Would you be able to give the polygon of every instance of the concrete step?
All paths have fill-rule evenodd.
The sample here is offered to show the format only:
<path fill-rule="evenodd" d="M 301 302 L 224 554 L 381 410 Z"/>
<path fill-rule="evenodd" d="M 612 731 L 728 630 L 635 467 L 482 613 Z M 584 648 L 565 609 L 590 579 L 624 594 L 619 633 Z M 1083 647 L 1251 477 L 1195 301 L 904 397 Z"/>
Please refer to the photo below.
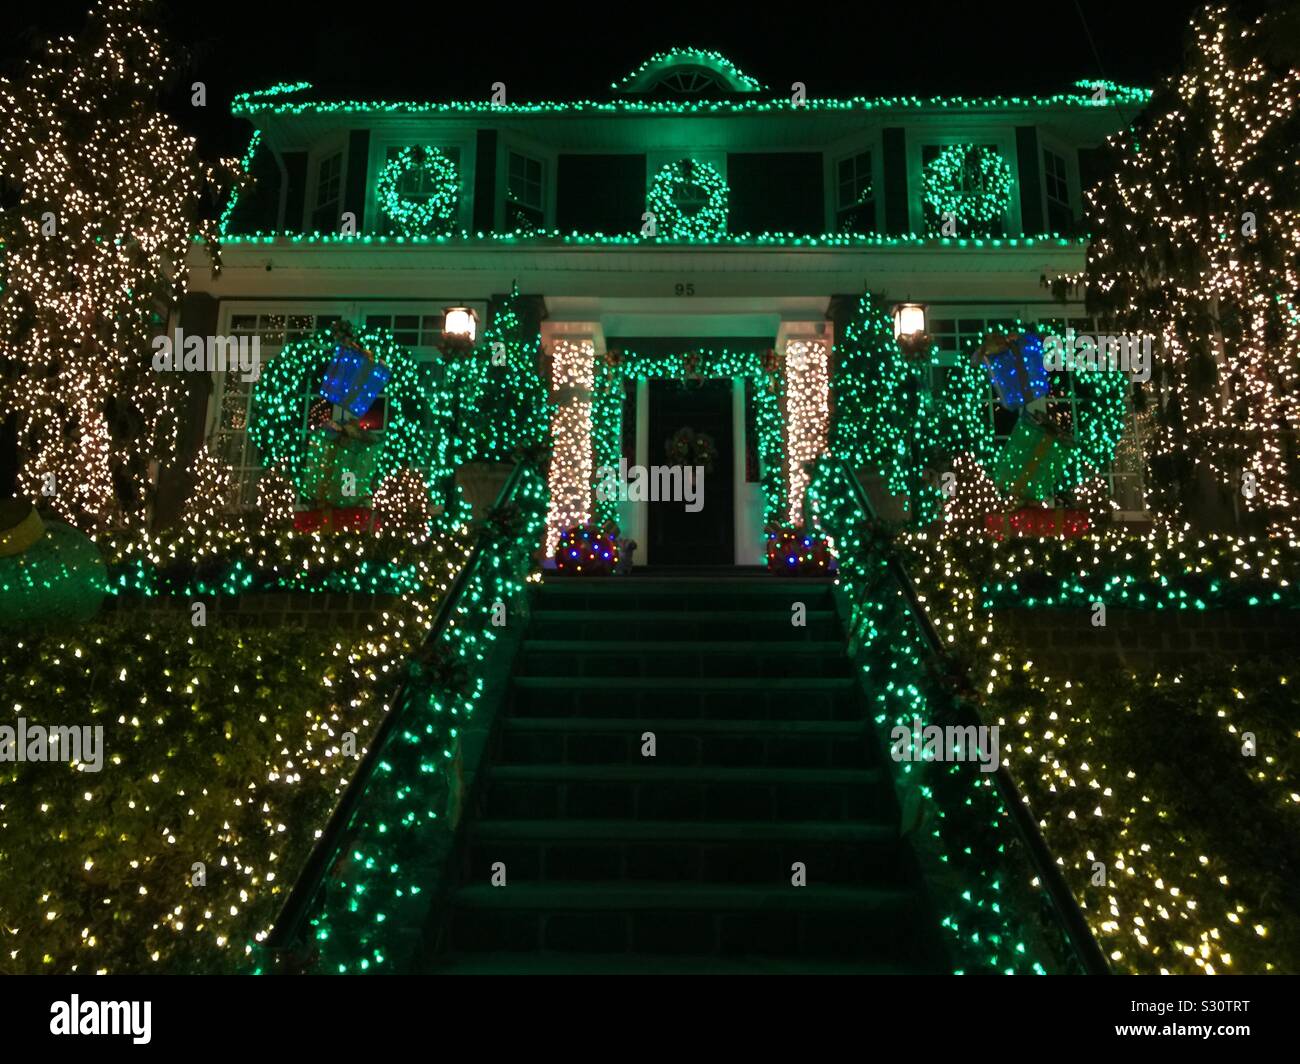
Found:
<path fill-rule="evenodd" d="M 500 764 L 632 764 L 652 761 L 642 755 L 644 733 L 653 732 L 657 746 L 653 763 L 673 765 L 761 766 L 799 768 L 864 768 L 879 762 L 881 754 L 867 725 L 861 721 L 773 721 L 693 719 L 655 719 L 531 718 L 517 717 L 504 720 L 495 745 L 495 761 Z"/>

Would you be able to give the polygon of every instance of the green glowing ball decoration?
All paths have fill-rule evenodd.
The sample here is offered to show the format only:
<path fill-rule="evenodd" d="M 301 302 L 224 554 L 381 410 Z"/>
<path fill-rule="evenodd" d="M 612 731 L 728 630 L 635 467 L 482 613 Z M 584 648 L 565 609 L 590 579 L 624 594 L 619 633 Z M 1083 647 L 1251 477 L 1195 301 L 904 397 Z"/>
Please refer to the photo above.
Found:
<path fill-rule="evenodd" d="M 370 495 L 381 480 L 406 466 L 425 471 L 431 484 L 450 475 L 453 430 L 445 390 L 426 383 L 421 365 L 383 329 L 358 331 L 355 341 L 393 371 L 380 402 L 386 413 L 385 427 L 375 444 L 378 453 L 364 480 L 356 484 L 358 498 Z M 305 406 L 315 394 L 338 345 L 330 332 L 325 330 L 288 345 L 264 367 L 253 389 L 249 436 L 257 448 L 263 467 L 282 469 L 302 498 L 310 500 L 317 485 L 310 461 L 310 437 L 305 424 Z"/>
<path fill-rule="evenodd" d="M 1011 205 L 1014 184 L 1011 169 L 1000 153 L 991 148 L 972 145 L 951 145 L 945 149 L 924 168 L 922 179 L 923 201 L 931 210 L 930 227 L 937 232 L 946 214 L 955 218 L 959 232 L 969 235 L 985 236 L 994 234 Z"/>
<path fill-rule="evenodd" d="M 27 500 L 9 500 L 0 504 L 0 628 L 16 631 L 39 627 L 75 626 L 92 618 L 98 611 L 107 591 L 107 568 L 95 543 L 80 531 L 60 521 L 42 520 Z"/>
<path fill-rule="evenodd" d="M 647 200 L 647 209 L 654 215 L 657 236 L 683 240 L 704 239 L 726 235 L 729 192 L 725 181 L 713 166 L 707 163 L 684 159 L 663 166 L 655 176 Z"/>
<path fill-rule="evenodd" d="M 376 197 L 381 209 L 404 236 L 430 236 L 447 235 L 452 231 L 459 211 L 460 180 L 456 164 L 439 150 L 432 147 L 409 146 L 398 153 L 381 171 L 376 184 Z M 412 183 L 419 189 L 418 197 L 410 195 Z"/>

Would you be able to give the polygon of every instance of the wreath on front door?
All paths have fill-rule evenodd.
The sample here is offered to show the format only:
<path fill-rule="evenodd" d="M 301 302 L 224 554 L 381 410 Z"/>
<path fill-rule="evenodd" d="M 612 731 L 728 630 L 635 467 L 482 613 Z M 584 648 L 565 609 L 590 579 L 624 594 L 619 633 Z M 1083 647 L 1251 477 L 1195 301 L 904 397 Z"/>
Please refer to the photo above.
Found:
<path fill-rule="evenodd" d="M 712 437 L 704 433 L 696 433 L 692 427 L 681 427 L 666 442 L 665 452 L 670 464 L 700 466 L 706 473 L 711 472 L 717 455 L 717 449 Z"/>

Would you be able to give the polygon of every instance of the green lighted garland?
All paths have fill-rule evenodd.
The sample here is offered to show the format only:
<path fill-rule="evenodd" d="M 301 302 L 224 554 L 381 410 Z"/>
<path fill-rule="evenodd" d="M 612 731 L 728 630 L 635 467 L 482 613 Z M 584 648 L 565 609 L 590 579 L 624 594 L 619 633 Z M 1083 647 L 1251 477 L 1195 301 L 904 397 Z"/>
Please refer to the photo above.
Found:
<path fill-rule="evenodd" d="M 456 165 L 438 149 L 431 147 L 409 146 L 397 154 L 381 171 L 376 183 L 376 197 L 381 208 L 406 236 L 443 235 L 450 233 L 457 216 L 460 191 L 460 180 Z M 428 174 L 433 190 L 428 198 L 416 200 L 405 197 L 399 189 L 402 178 L 409 173 L 421 170 Z"/>
<path fill-rule="evenodd" d="M 764 503 L 764 526 L 780 524 L 787 505 L 783 465 L 781 398 L 783 384 L 780 372 L 767 372 L 760 354 L 722 349 L 654 356 L 626 352 L 598 363 L 592 400 L 591 429 L 595 476 L 602 468 L 617 469 L 622 452 L 623 380 L 749 377 L 755 382 L 757 446 Z M 597 499 L 593 504 L 596 524 L 617 520 L 617 499 Z"/>
<path fill-rule="evenodd" d="M 448 451 L 452 443 L 447 398 L 441 389 L 426 388 L 419 364 L 383 329 L 358 331 L 357 342 L 393 373 L 381 396 L 387 407 L 386 429 L 375 445 L 381 450 L 369 482 L 356 485 L 359 498 L 370 494 L 385 477 L 406 466 L 425 471 L 431 483 L 451 474 Z M 324 330 L 288 345 L 265 366 L 253 389 L 249 433 L 265 468 L 280 468 L 304 498 L 311 495 L 311 482 L 307 476 L 308 434 L 304 429 L 303 406 L 306 396 L 315 396 L 337 346 L 331 334 Z"/>
<path fill-rule="evenodd" d="M 428 918 L 430 898 L 454 837 L 462 732 L 486 692 L 489 679 L 502 668 L 501 658 L 489 656 L 503 630 L 493 625 L 494 603 L 513 609 L 525 596 L 547 509 L 546 482 L 527 466 L 505 513 L 481 534 L 481 557 L 455 595 L 453 621 L 439 629 L 413 656 L 391 713 L 397 714 L 397 724 L 384 740 L 373 773 L 364 785 L 353 816 L 336 845 L 330 869 L 309 907 L 311 970 L 328 975 L 410 971 L 420 936 L 411 933 Z M 274 970 L 275 957 L 259 955 L 254 973 Z"/>
<path fill-rule="evenodd" d="M 946 932 L 956 974 L 1040 974 L 1071 969 L 1070 957 L 1053 949 L 1055 927 L 1043 918 L 1041 890 L 1035 890 L 1035 876 L 991 779 L 971 762 L 898 762 L 886 757 L 885 763 L 901 796 L 913 793 L 923 814 L 924 829 L 912 833 L 913 844 L 924 873 L 932 880 L 934 902 L 942 908 L 941 925 Z M 952 722 L 952 694 L 936 683 L 920 632 L 908 614 L 902 596 L 883 584 L 888 546 L 879 538 L 878 529 L 856 501 L 850 471 L 840 459 L 819 460 L 805 500 L 810 526 L 834 541 L 839 583 L 844 590 L 851 644 L 863 687 L 872 700 L 872 713 L 881 745 L 896 726 Z"/>
<path fill-rule="evenodd" d="M 1012 202 L 1013 179 L 1010 167 L 998 152 L 991 148 L 972 145 L 952 145 L 944 149 L 925 167 L 922 179 L 923 200 L 933 212 L 931 227 L 936 229 L 944 214 L 951 214 L 967 232 L 988 234 L 1002 221 Z"/>
<path fill-rule="evenodd" d="M 727 224 L 728 190 L 725 180 L 711 164 L 687 159 L 663 165 L 655 176 L 647 200 L 647 208 L 655 217 L 657 234 L 678 239 L 694 239 L 715 237 L 725 233 Z M 688 188 L 699 188 L 707 201 L 689 215 L 682 208 L 678 199 Z"/>

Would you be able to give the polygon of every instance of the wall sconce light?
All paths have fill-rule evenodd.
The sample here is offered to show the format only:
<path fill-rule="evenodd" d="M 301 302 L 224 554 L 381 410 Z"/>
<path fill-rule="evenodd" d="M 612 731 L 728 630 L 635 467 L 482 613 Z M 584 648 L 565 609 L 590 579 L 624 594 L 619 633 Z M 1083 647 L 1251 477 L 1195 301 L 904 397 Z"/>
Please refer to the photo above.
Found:
<path fill-rule="evenodd" d="M 449 307 L 444 310 L 444 325 L 441 345 L 444 351 L 466 351 L 473 347 L 477 333 L 477 315 L 472 309 L 464 307 Z"/>
<path fill-rule="evenodd" d="M 927 309 L 924 304 L 914 303 L 901 303 L 894 306 L 893 313 L 894 336 L 901 350 L 910 357 L 918 358 L 927 353 L 931 346 L 931 339 L 927 331 Z"/>

